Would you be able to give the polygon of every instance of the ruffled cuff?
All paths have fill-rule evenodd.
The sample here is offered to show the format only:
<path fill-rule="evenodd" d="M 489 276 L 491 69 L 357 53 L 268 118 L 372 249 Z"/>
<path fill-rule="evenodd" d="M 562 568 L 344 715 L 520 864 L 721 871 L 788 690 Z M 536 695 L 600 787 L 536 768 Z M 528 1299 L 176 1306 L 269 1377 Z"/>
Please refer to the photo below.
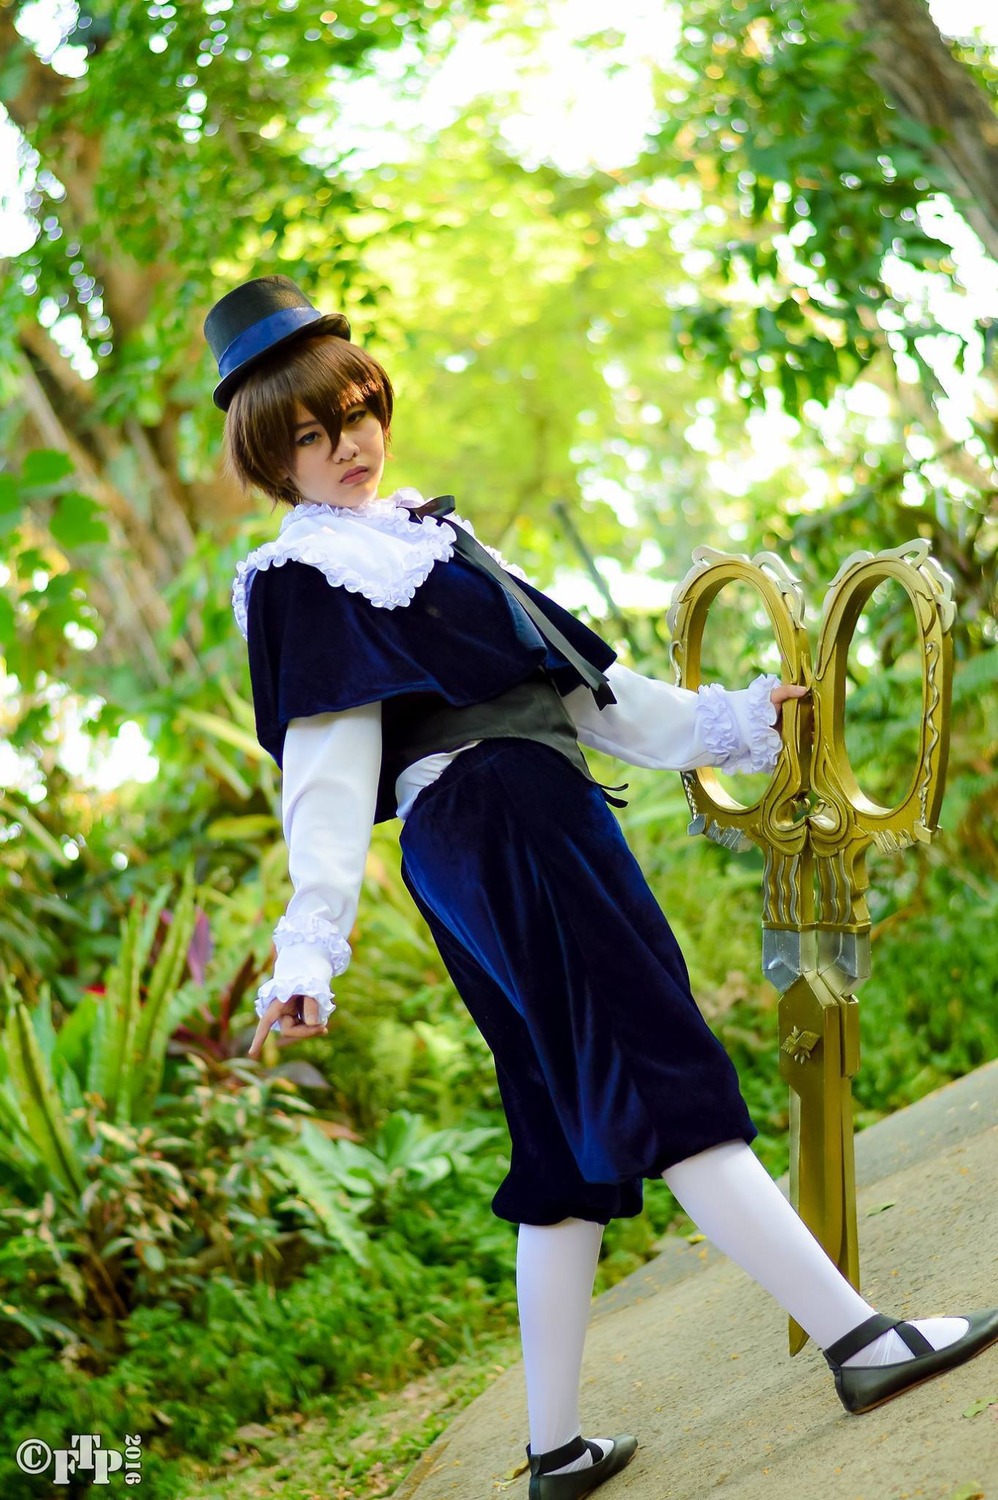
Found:
<path fill-rule="evenodd" d="M 307 945 L 321 950 L 327 957 L 334 973 L 342 973 L 350 963 L 351 951 L 349 944 L 335 925 L 326 919 L 311 914 L 289 918 L 286 914 L 280 918 L 273 935 L 275 947 L 278 954 L 295 945 Z"/>
<path fill-rule="evenodd" d="M 296 994 L 310 995 L 318 1001 L 321 1022 L 325 1022 L 335 1008 L 330 983 L 332 978 L 344 972 L 350 962 L 352 949 L 332 922 L 314 915 L 291 917 L 282 916 L 273 934 L 277 955 L 273 978 L 258 989 L 255 1005 L 257 1015 L 262 1017 L 268 1004 L 276 997 L 286 1001 Z M 271 1031 L 280 1031 L 279 1021 L 271 1025 Z"/>
<path fill-rule="evenodd" d="M 258 988 L 255 1004 L 256 1015 L 262 1018 L 268 1006 L 274 999 L 289 1000 L 296 994 L 309 995 L 317 1001 L 320 1023 L 325 1023 L 336 1008 L 327 978 L 320 977 L 314 973 L 303 970 L 288 977 L 274 978 Z M 275 1021 L 269 1030 L 280 1033 L 280 1021 Z"/>
<path fill-rule="evenodd" d="M 728 773 L 773 771 L 782 747 L 782 736 L 774 727 L 778 713 L 769 696 L 781 680 L 772 673 L 755 678 L 748 688 L 730 692 L 717 683 L 698 688 L 697 714 L 704 742 L 711 757 L 710 764 Z"/>

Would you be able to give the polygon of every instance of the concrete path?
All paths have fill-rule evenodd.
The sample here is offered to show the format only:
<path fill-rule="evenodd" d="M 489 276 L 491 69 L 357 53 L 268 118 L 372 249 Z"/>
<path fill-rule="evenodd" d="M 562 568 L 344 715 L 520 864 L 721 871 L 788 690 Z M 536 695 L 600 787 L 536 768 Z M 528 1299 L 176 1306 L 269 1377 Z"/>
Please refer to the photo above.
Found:
<path fill-rule="evenodd" d="M 787 1356 L 785 1315 L 747 1276 L 711 1248 L 677 1239 L 660 1257 L 595 1301 L 583 1377 L 584 1431 L 594 1435 L 633 1431 L 642 1446 L 629 1467 L 595 1493 L 607 1500 L 975 1500 L 998 1500 L 998 1348 L 864 1416 L 845 1414 L 824 1360 L 810 1343 L 794 1360 Z M 863 1295 L 883 1311 L 905 1316 L 952 1314 L 998 1305 L 998 1068 L 997 1061 L 872 1127 L 856 1138 Z M 394 1500 L 526 1500 L 525 1454 L 527 1427 L 521 1367 L 503 1374 L 430 1448 L 396 1493 Z M 976 1403 L 994 1403 L 972 1416 Z"/>

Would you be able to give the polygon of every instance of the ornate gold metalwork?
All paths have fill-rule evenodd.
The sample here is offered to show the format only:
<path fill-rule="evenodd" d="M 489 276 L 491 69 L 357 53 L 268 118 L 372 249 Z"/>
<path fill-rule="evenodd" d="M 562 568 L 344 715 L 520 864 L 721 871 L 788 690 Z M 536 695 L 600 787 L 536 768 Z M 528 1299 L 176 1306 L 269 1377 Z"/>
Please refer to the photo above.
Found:
<path fill-rule="evenodd" d="M 677 589 L 668 616 L 677 681 L 685 687 L 699 687 L 703 633 L 711 603 L 727 583 L 746 583 L 759 594 L 779 645 L 784 681 L 809 687 L 811 697 L 783 704 L 784 749 L 763 794 L 749 806 L 734 800 L 710 768 L 682 774 L 692 818 L 689 828 L 735 850 L 757 845 L 764 851 L 763 970 L 779 992 L 780 1073 L 791 1089 L 791 1199 L 805 1221 L 853 1285 L 859 1286 L 851 1085 L 860 1064 L 857 989 L 870 974 L 870 920 L 865 898 L 869 883 L 865 861 L 870 844 L 892 851 L 932 839 L 945 781 L 952 663 L 951 628 L 955 612 L 951 581 L 928 554 L 928 543 L 919 539 L 881 553 L 856 552 L 845 560 L 829 587 L 812 671 L 800 584 L 775 554 L 733 555 L 702 548 L 693 553 L 693 566 Z M 847 656 L 857 621 L 876 587 L 890 578 L 903 588 L 915 613 L 922 659 L 922 719 L 917 760 L 907 789 L 896 805 L 886 808 L 865 795 L 855 779 L 844 740 Z M 802 1328 L 790 1320 L 790 1352 L 797 1353 L 807 1340 Z"/>
<path fill-rule="evenodd" d="M 822 1039 L 819 1033 L 800 1029 L 795 1025 L 788 1036 L 781 1045 L 781 1051 L 785 1052 L 796 1062 L 802 1064 L 809 1061 L 814 1048 Z"/>

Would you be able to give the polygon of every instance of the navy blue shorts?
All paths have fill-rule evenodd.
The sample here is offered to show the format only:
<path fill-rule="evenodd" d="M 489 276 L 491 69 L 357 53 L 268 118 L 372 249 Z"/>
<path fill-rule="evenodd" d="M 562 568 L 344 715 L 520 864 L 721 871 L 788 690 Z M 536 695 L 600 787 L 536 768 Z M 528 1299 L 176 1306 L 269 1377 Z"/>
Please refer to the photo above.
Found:
<path fill-rule="evenodd" d="M 551 1224 L 571 1216 L 605 1223 L 641 1211 L 643 1179 L 725 1140 L 753 1140 L 757 1132 L 742 1099 L 734 1066 L 698 1011 L 678 944 L 600 790 L 555 750 L 537 742 L 494 738 L 461 753 L 437 781 L 420 793 L 400 835 L 403 879 L 430 930 L 455 985 L 492 1052 L 512 1145 L 510 1171 L 493 1197 L 493 1212 L 514 1223 Z"/>

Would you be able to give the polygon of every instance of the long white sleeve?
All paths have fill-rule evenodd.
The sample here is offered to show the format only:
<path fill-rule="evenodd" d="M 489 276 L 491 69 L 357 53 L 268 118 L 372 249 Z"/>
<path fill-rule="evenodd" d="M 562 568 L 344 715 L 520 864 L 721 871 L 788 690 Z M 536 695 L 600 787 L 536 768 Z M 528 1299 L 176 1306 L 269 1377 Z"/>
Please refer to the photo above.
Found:
<path fill-rule="evenodd" d="M 730 691 L 715 683 L 693 691 L 644 676 L 615 661 L 605 673 L 618 702 L 599 710 L 588 687 L 579 686 L 563 698 L 576 726 L 580 742 L 636 765 L 658 769 L 689 770 L 708 765 L 729 772 L 772 771 L 781 748 L 781 737 L 774 727 L 776 712 L 769 695 L 780 680 L 772 674 L 757 677 L 746 689 Z"/>
<path fill-rule="evenodd" d="M 348 938 L 356 916 L 374 818 L 381 761 L 381 704 L 377 702 L 346 710 L 293 719 L 287 728 L 283 755 L 282 818 L 294 893 L 274 932 L 277 957 L 273 978 L 258 989 L 256 1011 L 260 1017 L 273 998 L 289 999 L 298 992 L 316 997 L 323 1022 L 335 1008 L 329 982 L 348 967 L 351 955 Z"/>

